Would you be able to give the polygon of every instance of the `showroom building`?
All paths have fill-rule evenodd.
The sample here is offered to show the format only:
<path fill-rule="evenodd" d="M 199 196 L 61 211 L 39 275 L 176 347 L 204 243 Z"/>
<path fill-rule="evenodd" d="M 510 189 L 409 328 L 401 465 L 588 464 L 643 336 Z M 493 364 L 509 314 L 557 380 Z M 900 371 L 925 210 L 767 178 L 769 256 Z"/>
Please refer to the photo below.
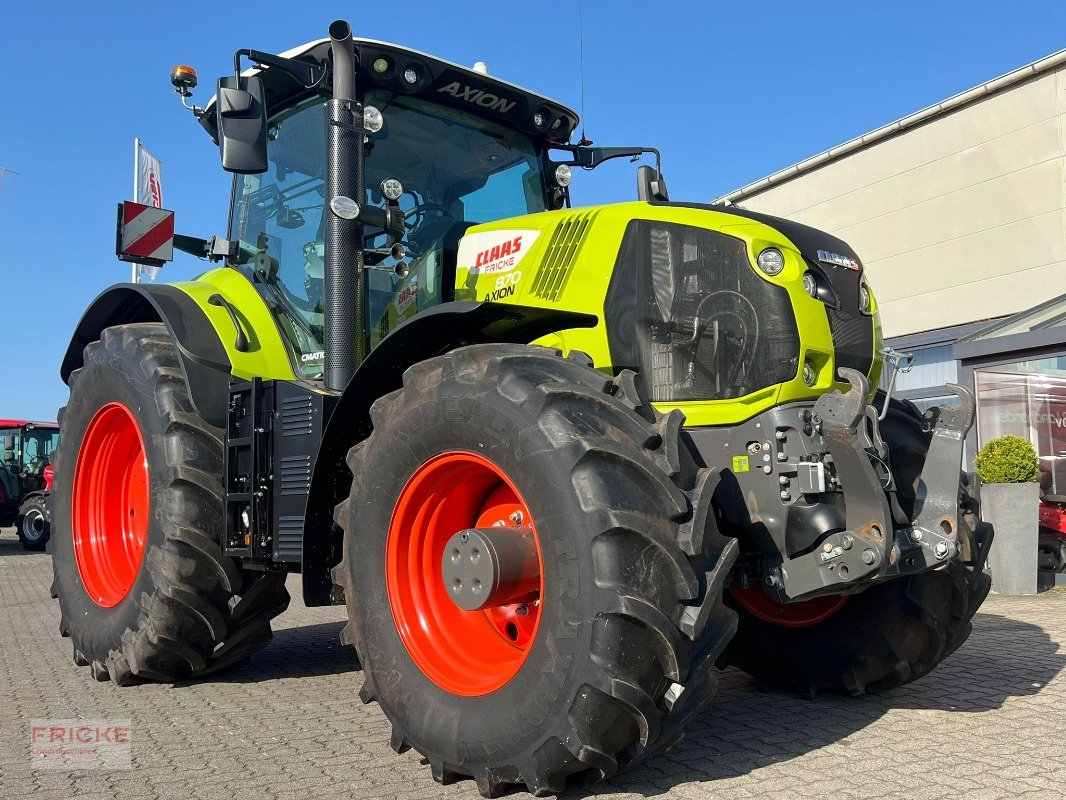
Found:
<path fill-rule="evenodd" d="M 1066 149 L 1066 49 L 896 121 L 727 194 L 717 201 L 796 220 L 825 230 L 849 242 L 861 258 L 880 308 L 887 346 L 914 354 L 912 371 L 897 376 L 897 393 L 924 408 L 941 403 L 948 394 L 946 383 L 958 383 L 976 392 L 979 418 L 966 448 L 970 458 L 983 441 L 1009 432 L 1030 438 L 1039 451 L 1044 492 L 1066 496 Z"/>

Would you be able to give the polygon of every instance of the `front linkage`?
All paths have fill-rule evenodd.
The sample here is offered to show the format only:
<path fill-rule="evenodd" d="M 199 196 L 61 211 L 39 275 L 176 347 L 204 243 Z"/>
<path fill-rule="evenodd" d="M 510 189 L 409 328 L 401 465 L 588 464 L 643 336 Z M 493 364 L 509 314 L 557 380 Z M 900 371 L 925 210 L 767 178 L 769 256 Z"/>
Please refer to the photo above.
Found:
<path fill-rule="evenodd" d="M 937 408 L 931 442 L 918 484 L 912 520 L 907 517 L 895 499 L 894 478 L 887 466 L 889 458 L 873 407 L 866 404 L 870 386 L 865 376 L 851 369 L 841 369 L 841 374 L 851 385 L 849 392 L 831 392 L 818 399 L 813 410 L 814 427 L 824 437 L 830 456 L 822 462 L 846 496 L 846 531 L 829 535 L 816 550 L 785 561 L 778 572 L 771 571 L 766 584 L 782 603 L 874 581 L 921 572 L 947 564 L 958 552 L 959 506 L 959 475 L 964 437 L 975 419 L 973 394 L 957 385 L 948 386 L 961 399 L 961 406 Z M 981 542 L 981 562 L 990 542 Z"/>
<path fill-rule="evenodd" d="M 882 437 L 878 411 L 866 402 L 870 394 L 868 378 L 855 370 L 842 368 L 839 375 L 850 383 L 850 390 L 829 392 L 814 402 L 779 406 L 733 429 L 693 429 L 692 439 L 708 464 L 717 453 L 745 451 L 718 495 L 726 527 L 744 529 L 760 550 L 741 559 L 730 583 L 739 590 L 759 581 L 770 599 L 782 605 L 827 595 L 854 594 L 877 582 L 946 566 L 960 551 L 959 530 L 961 513 L 959 480 L 964 438 L 974 421 L 973 394 L 957 385 L 948 386 L 961 400 L 959 407 L 943 406 L 929 413 L 922 424 L 933 430 L 916 485 L 912 509 L 904 509 L 899 502 L 892 454 Z M 970 561 L 982 566 L 992 539 L 981 528 Z"/>

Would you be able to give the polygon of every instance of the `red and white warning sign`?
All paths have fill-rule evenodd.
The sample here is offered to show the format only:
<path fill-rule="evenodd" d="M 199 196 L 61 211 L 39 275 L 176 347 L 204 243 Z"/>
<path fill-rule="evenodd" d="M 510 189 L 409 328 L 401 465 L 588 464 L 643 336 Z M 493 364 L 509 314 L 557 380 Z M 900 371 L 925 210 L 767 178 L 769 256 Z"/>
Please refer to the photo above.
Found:
<path fill-rule="evenodd" d="M 121 260 L 153 265 L 160 265 L 173 259 L 174 225 L 174 212 L 167 210 L 129 201 L 124 201 L 119 205 L 118 216 L 118 230 L 116 254 Z"/>

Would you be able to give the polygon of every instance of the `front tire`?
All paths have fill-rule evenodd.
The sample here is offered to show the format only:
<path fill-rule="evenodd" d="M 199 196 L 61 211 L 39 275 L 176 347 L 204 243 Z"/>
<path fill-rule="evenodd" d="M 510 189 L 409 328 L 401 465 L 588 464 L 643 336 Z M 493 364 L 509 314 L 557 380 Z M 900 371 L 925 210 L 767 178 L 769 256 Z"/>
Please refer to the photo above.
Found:
<path fill-rule="evenodd" d="M 220 550 L 223 531 L 222 432 L 197 415 L 171 339 L 163 324 L 134 324 L 106 329 L 101 338 L 85 347 L 83 367 L 70 375 L 70 401 L 60 415 L 63 432 L 56 452 L 52 504 L 53 595 L 60 601 L 60 634 L 72 638 L 75 663 L 90 667 L 94 678 L 124 685 L 143 679 L 174 681 L 208 673 L 242 661 L 270 641 L 270 621 L 289 603 L 282 573 L 244 571 Z"/>
<path fill-rule="evenodd" d="M 15 523 L 20 541 L 24 549 L 30 551 L 43 551 L 50 536 L 50 522 L 48 509 L 44 496 L 34 495 L 25 499 L 20 508 Z"/>
<path fill-rule="evenodd" d="M 416 365 L 404 374 L 404 388 L 378 400 L 372 408 L 373 434 L 348 454 L 354 480 L 349 500 L 338 507 L 338 521 L 345 530 L 344 555 L 335 575 L 347 598 L 349 622 L 342 639 L 356 647 L 364 672 L 363 700 L 378 700 L 392 725 L 392 745 L 398 752 L 412 746 L 426 757 L 437 782 L 471 776 L 484 796 L 494 796 L 515 783 L 536 794 L 559 792 L 571 776 L 603 778 L 674 743 L 687 720 L 705 705 L 717 684 L 712 663 L 734 631 L 736 615 L 721 603 L 723 581 L 736 556 L 736 540 L 718 535 L 709 506 L 715 483 L 709 470 L 696 470 L 680 439 L 681 413 L 658 414 L 643 399 L 632 371 L 610 380 L 579 355 L 567 360 L 542 347 L 477 344 Z M 447 533 L 499 523 L 535 533 L 542 566 L 539 589 L 526 608 L 534 623 L 509 627 L 509 606 L 460 612 L 447 596 L 439 571 Z"/>

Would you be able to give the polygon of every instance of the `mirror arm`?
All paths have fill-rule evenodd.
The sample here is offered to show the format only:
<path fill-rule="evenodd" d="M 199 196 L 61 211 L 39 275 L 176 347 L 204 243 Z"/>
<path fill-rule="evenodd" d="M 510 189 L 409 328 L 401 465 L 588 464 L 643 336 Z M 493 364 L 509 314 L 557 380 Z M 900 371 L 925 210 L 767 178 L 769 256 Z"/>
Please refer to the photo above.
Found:
<path fill-rule="evenodd" d="M 209 240 L 197 237 L 175 234 L 174 239 L 174 248 L 200 258 L 206 258 L 213 262 L 217 262 L 229 258 L 236 257 L 238 250 L 237 242 L 224 239 L 215 235 Z"/>
<path fill-rule="evenodd" d="M 174 248 L 181 251 L 195 256 L 201 258 L 207 257 L 210 252 L 210 243 L 206 240 L 202 238 L 183 235 L 179 234 L 174 234 Z"/>
<path fill-rule="evenodd" d="M 553 145 L 552 149 L 564 150 L 569 152 L 574 156 L 573 160 L 554 163 L 580 167 L 588 169 L 593 169 L 607 160 L 622 157 L 629 157 L 634 161 L 644 154 L 654 154 L 656 164 L 656 172 L 661 176 L 661 154 L 657 148 L 635 147 L 616 147 L 598 148 L 573 145 L 557 146 Z"/>
<path fill-rule="evenodd" d="M 240 76 L 240 56 L 245 56 L 257 66 L 280 69 L 291 75 L 306 88 L 313 87 L 322 81 L 326 72 L 325 68 L 294 59 L 284 58 L 265 52 L 252 49 L 242 49 L 236 51 L 234 55 L 234 67 L 235 75 Z"/>
<path fill-rule="evenodd" d="M 385 208 L 369 205 L 361 206 L 358 218 L 365 225 L 379 229 L 390 237 L 391 243 L 400 242 L 406 231 L 406 227 L 403 212 L 396 203 L 390 201 Z"/>

